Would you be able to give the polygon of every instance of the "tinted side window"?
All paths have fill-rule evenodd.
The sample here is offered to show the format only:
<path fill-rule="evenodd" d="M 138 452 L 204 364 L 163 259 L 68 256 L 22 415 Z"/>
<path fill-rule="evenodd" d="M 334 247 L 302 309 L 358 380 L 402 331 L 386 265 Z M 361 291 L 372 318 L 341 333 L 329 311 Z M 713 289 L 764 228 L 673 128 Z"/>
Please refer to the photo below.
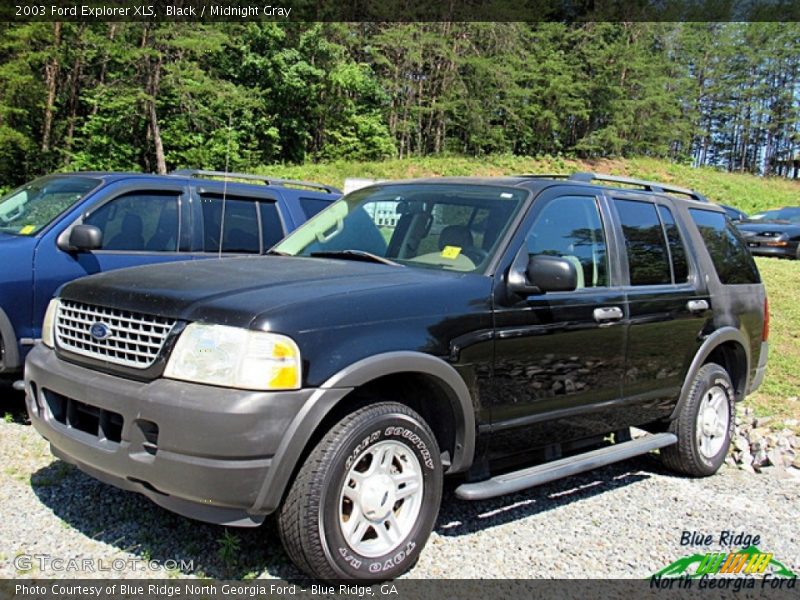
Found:
<path fill-rule="evenodd" d="M 264 248 L 270 248 L 284 237 L 283 227 L 276 204 L 271 202 L 260 202 L 261 219 Z"/>
<path fill-rule="evenodd" d="M 743 284 L 760 282 L 760 277 L 754 261 L 740 235 L 724 214 L 700 209 L 690 209 L 690 213 L 702 236 L 708 249 L 720 280 L 724 284 Z"/>
<path fill-rule="evenodd" d="M 330 206 L 331 202 L 323 199 L 304 197 L 300 197 L 299 200 L 301 208 L 307 219 L 311 218 L 329 206 Z"/>
<path fill-rule="evenodd" d="M 688 266 L 686 250 L 679 230 L 671 212 L 666 206 L 659 206 L 658 209 L 667 237 L 672 263 L 674 279 L 674 283 L 684 283 L 688 278 Z"/>
<path fill-rule="evenodd" d="M 606 242 L 596 198 L 588 197 L 560 197 L 549 202 L 537 216 L 526 239 L 529 254 L 540 254 L 564 257 L 575 264 L 578 271 L 578 288 L 608 286 L 608 276 Z"/>
<path fill-rule="evenodd" d="M 103 233 L 102 250 L 131 251 L 172 252 L 177 251 L 178 229 L 178 195 L 171 193 L 137 192 L 119 197 L 105 204 L 89 215 L 83 222 L 98 227 Z"/>
<path fill-rule="evenodd" d="M 630 280 L 631 285 L 672 284 L 670 262 L 664 235 L 654 203 L 615 199 L 614 202 L 621 221 L 627 249 Z"/>
<path fill-rule="evenodd" d="M 223 201 L 221 197 L 209 196 L 202 196 L 201 202 L 204 224 L 204 252 L 218 252 L 220 248 L 220 234 L 222 234 L 221 252 L 240 253 L 258 253 L 260 249 L 258 219 L 256 202 L 227 198 L 224 203 L 225 207 L 223 216 Z"/>

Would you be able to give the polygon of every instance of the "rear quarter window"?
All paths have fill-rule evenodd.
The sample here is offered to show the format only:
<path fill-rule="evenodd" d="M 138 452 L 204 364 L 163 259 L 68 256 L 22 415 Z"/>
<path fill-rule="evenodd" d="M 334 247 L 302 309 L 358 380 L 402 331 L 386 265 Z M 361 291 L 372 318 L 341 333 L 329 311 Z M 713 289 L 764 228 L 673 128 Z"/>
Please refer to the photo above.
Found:
<path fill-rule="evenodd" d="M 690 213 L 704 240 L 719 278 L 723 284 L 748 284 L 760 282 L 760 277 L 755 263 L 739 233 L 723 213 L 715 212 L 701 209 L 690 209 Z"/>

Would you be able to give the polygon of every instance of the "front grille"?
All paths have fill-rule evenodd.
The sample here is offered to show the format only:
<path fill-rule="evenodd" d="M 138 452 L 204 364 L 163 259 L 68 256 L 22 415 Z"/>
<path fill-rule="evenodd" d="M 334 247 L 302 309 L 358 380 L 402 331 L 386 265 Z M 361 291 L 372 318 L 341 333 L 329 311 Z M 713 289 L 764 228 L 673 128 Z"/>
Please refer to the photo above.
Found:
<path fill-rule="evenodd" d="M 58 309 L 55 325 L 56 340 L 59 347 L 76 354 L 127 367 L 145 369 L 153 365 L 162 349 L 167 337 L 175 324 L 174 320 L 127 311 L 62 300 Z"/>

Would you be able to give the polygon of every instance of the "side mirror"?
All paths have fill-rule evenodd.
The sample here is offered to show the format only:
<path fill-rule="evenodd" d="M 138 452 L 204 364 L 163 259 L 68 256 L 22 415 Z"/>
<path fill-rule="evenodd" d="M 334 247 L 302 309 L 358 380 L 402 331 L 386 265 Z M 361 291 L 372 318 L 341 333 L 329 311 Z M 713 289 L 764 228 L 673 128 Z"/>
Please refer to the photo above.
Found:
<path fill-rule="evenodd" d="M 527 265 L 523 275 L 518 268 L 516 271 L 513 267 L 509 277 L 509 288 L 513 293 L 528 295 L 550 292 L 571 291 L 577 289 L 578 275 L 576 265 L 566 258 L 546 255 L 529 255 Z"/>
<path fill-rule="evenodd" d="M 62 250 L 75 251 L 89 251 L 98 249 L 102 247 L 103 237 L 102 231 L 96 226 L 85 224 L 78 224 L 72 228 L 69 235 L 68 242 L 69 249 L 62 247 Z"/>
<path fill-rule="evenodd" d="M 571 291 L 576 289 L 578 280 L 577 269 L 574 263 L 562 257 L 542 255 L 530 256 L 526 272 L 528 280 L 543 292 Z"/>

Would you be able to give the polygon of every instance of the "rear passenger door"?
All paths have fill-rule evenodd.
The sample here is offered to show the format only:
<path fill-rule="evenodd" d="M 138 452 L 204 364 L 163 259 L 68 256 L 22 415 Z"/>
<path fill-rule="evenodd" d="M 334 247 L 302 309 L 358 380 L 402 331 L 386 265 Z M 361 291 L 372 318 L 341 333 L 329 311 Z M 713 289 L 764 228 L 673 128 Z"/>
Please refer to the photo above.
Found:
<path fill-rule="evenodd" d="M 611 202 L 623 241 L 622 270 L 628 307 L 626 358 L 623 388 L 631 424 L 643 424 L 670 414 L 683 384 L 683 374 L 699 346 L 701 331 L 709 314 L 709 298 L 703 281 L 698 276 L 685 241 L 688 237 L 676 217 L 675 207 L 666 198 L 654 201 L 653 197 L 631 193 L 614 196 Z"/>
<path fill-rule="evenodd" d="M 223 194 L 200 189 L 194 199 L 197 207 L 193 210 L 194 223 L 192 241 L 192 251 L 198 253 L 195 257 L 210 257 L 215 255 L 260 254 L 272 246 L 285 236 L 286 230 L 277 202 L 268 197 L 239 194 Z"/>

